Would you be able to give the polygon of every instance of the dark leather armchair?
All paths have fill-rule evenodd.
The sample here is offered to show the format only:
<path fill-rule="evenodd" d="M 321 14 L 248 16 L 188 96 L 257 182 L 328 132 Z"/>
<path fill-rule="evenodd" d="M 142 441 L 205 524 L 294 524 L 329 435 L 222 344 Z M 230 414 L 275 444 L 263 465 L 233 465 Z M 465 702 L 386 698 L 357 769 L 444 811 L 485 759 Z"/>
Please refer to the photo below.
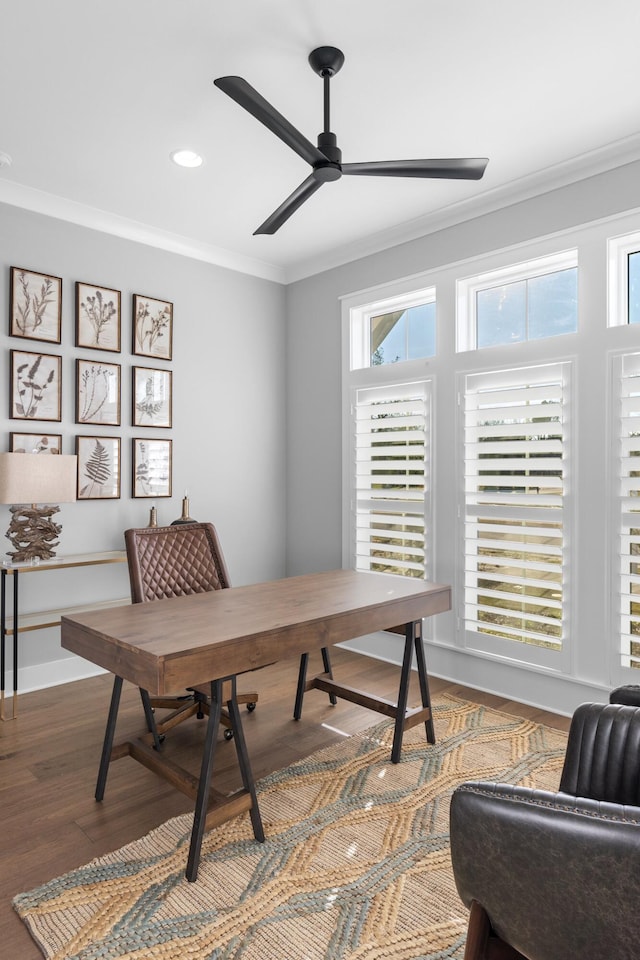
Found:
<path fill-rule="evenodd" d="M 493 783 L 468 782 L 455 789 L 451 804 L 451 855 L 458 894 L 471 911 L 464 959 L 471 960 L 631 960 L 640 954 L 640 709 L 622 705 L 584 704 L 573 715 L 559 793 Z"/>

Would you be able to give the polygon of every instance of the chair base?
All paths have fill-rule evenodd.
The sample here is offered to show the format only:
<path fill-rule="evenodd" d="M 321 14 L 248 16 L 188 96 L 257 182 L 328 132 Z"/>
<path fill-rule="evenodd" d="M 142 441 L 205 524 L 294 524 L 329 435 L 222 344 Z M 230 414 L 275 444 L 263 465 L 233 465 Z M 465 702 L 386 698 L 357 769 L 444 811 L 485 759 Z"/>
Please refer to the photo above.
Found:
<path fill-rule="evenodd" d="M 188 694 L 164 697 L 149 697 L 145 705 L 145 691 L 140 691 L 147 721 L 147 727 L 156 742 L 156 749 L 162 742 L 167 732 L 192 716 L 202 719 L 210 715 L 210 703 L 207 690 L 203 687 L 188 688 Z M 224 738 L 230 741 L 233 737 L 233 725 L 231 716 L 226 709 L 221 708 L 220 724 L 224 729 Z M 256 691 L 236 695 L 236 703 L 245 704 L 251 713 L 256 707 L 259 695 Z M 169 714 L 159 719 L 154 715 L 156 709 L 169 710 Z"/>

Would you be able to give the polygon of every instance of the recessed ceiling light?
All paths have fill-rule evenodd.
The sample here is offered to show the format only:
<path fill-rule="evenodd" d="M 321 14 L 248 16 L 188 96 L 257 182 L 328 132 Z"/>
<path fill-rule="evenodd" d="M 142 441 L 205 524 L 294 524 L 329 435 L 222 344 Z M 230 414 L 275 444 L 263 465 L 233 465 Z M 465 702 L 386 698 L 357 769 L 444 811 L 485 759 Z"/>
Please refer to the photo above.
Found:
<path fill-rule="evenodd" d="M 12 158 L 6 153 L 0 151 L 0 167 L 10 167 L 12 163 Z"/>
<path fill-rule="evenodd" d="M 198 167 L 203 164 L 203 158 L 195 152 L 191 150 L 179 150 L 171 153 L 171 159 L 178 165 L 191 168 Z"/>

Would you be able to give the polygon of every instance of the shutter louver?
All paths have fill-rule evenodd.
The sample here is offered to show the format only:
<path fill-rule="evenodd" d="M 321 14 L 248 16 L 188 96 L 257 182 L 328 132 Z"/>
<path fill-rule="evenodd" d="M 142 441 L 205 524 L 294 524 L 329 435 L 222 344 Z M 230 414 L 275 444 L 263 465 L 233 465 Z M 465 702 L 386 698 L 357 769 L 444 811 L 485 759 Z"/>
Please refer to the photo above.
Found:
<path fill-rule="evenodd" d="M 560 363 L 540 367 L 467 376 L 465 398 L 465 629 L 539 647 L 561 650 L 563 637 L 563 504 L 566 491 L 566 365 Z"/>
<path fill-rule="evenodd" d="M 621 519 L 619 562 L 620 584 L 620 654 L 622 667 L 640 668 L 640 353 L 618 357 L 619 367 L 619 496 Z"/>
<path fill-rule="evenodd" d="M 426 508 L 428 488 L 429 418 L 428 383 L 421 382 L 357 390 L 355 408 L 355 484 L 356 504 L 355 565 L 358 570 L 375 571 L 419 578 L 426 578 Z"/>

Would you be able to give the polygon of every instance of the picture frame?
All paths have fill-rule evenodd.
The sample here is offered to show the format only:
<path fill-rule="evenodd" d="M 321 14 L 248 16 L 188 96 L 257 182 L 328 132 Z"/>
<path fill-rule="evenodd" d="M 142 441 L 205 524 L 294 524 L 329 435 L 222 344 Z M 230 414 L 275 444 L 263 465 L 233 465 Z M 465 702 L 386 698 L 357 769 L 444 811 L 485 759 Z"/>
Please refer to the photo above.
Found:
<path fill-rule="evenodd" d="M 166 360 L 172 360 L 173 306 L 171 302 L 137 294 L 133 294 L 133 340 L 132 353 L 139 356 L 143 356 Z"/>
<path fill-rule="evenodd" d="M 133 467 L 132 486 L 132 494 L 134 498 L 151 498 L 172 497 L 172 439 L 163 439 L 132 438 L 133 453 L 132 462 Z"/>
<path fill-rule="evenodd" d="M 133 383 L 132 388 L 132 422 L 133 426 L 168 428 L 172 427 L 172 371 L 162 369 L 134 366 L 132 370 Z"/>
<path fill-rule="evenodd" d="M 62 434 L 55 434 L 10 432 L 9 448 L 9 452 L 15 453 L 36 454 L 52 454 L 54 455 L 62 453 Z"/>
<path fill-rule="evenodd" d="M 9 332 L 11 336 L 59 344 L 61 343 L 62 294 L 62 278 L 19 267 L 11 266 L 10 271 L 10 327 Z"/>
<path fill-rule="evenodd" d="M 116 436 L 95 436 L 77 435 L 76 439 L 77 471 L 77 500 L 119 499 L 121 494 L 121 438 Z"/>
<path fill-rule="evenodd" d="M 90 360 L 76 359 L 76 424 L 86 424 L 120 426 L 121 421 L 121 364 Z"/>
<path fill-rule="evenodd" d="M 76 347 L 121 353 L 121 291 L 77 280 L 75 285 L 76 297 Z"/>
<path fill-rule="evenodd" d="M 14 419 L 61 422 L 61 394 L 62 360 L 60 356 L 26 351 L 10 350 L 10 417 Z"/>

